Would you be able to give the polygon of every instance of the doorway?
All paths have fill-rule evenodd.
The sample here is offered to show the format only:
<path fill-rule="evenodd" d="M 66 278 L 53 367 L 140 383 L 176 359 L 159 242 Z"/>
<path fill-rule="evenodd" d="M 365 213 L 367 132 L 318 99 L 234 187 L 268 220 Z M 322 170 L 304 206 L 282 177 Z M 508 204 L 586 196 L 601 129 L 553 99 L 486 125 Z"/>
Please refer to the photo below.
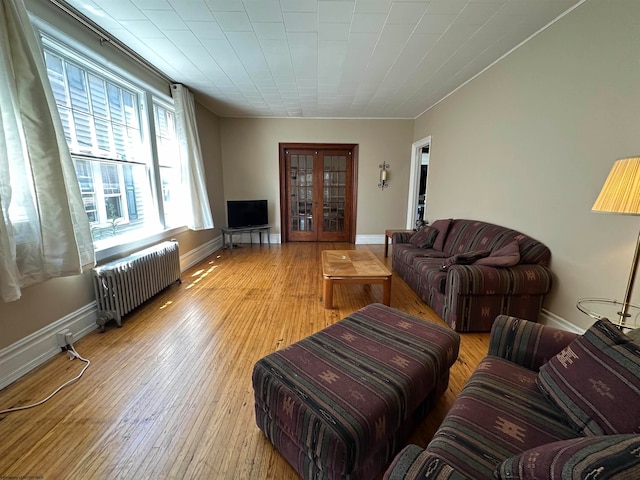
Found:
<path fill-rule="evenodd" d="M 293 241 L 330 241 L 355 243 L 357 183 L 357 145 L 349 144 L 281 144 L 279 145 L 280 153 L 280 199 L 282 226 L 281 230 L 282 242 Z"/>
<path fill-rule="evenodd" d="M 431 137 L 429 136 L 417 141 L 412 144 L 412 158 L 410 174 L 406 228 L 411 229 L 415 228 L 419 222 L 425 220 L 424 215 L 426 211 L 429 164 L 431 148 Z"/>

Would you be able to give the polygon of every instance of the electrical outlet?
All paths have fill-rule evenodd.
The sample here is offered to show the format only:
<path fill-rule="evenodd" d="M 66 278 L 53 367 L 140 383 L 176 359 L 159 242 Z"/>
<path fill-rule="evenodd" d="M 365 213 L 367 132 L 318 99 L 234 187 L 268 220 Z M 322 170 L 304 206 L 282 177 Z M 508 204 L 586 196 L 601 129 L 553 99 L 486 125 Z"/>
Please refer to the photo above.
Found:
<path fill-rule="evenodd" d="M 56 333 L 57 342 L 59 346 L 60 347 L 64 349 L 65 348 L 71 343 L 67 341 L 67 336 L 70 336 L 71 340 L 73 340 L 73 336 L 70 330 L 69 329 L 65 329 L 61 331 Z"/>
<path fill-rule="evenodd" d="M 70 346 L 73 345 L 74 341 L 74 338 L 73 333 L 69 332 L 68 331 L 65 335 L 66 345 Z"/>

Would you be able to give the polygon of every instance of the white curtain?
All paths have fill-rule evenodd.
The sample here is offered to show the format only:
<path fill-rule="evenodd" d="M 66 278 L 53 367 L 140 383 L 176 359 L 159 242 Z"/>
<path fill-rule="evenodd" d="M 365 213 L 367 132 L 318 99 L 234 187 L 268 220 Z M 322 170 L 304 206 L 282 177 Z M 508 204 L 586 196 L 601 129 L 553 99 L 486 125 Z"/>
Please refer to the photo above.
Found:
<path fill-rule="evenodd" d="M 88 218 L 84 210 L 78 183 L 46 72 L 41 49 L 29 19 L 23 0 L 0 0 L 0 210 L 0 299 L 6 302 L 20 299 L 21 288 L 55 277 L 80 274 L 85 266 L 94 266 L 95 258 Z"/>
<path fill-rule="evenodd" d="M 205 183 L 205 179 L 200 142 L 196 126 L 195 105 L 192 93 L 184 86 L 180 84 L 174 84 L 172 89 L 176 118 L 176 128 L 179 141 L 182 167 L 182 179 L 186 211 L 188 219 L 187 226 L 193 230 L 208 229 L 214 227 Z"/>

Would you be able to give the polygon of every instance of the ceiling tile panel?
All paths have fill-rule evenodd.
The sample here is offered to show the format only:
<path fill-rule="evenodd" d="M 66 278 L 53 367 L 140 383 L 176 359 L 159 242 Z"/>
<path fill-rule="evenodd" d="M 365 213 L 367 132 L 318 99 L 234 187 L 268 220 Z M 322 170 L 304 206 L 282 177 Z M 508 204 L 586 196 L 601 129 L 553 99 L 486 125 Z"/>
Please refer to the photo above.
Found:
<path fill-rule="evenodd" d="M 394 0 L 356 0 L 355 9 L 354 8 L 355 13 L 387 14 Z"/>
<path fill-rule="evenodd" d="M 351 23 L 355 1 L 320 0 L 318 4 L 319 18 L 319 23 Z"/>
<path fill-rule="evenodd" d="M 169 29 L 186 29 L 188 28 L 186 24 L 182 19 L 175 11 L 153 10 L 144 10 L 143 13 L 149 20 L 155 24 L 157 28 L 163 31 Z"/>
<path fill-rule="evenodd" d="M 281 8 L 283 12 L 318 12 L 318 0 L 280 0 Z"/>
<path fill-rule="evenodd" d="M 286 32 L 284 23 L 254 22 L 252 25 L 257 38 L 261 40 L 264 39 L 286 39 Z"/>
<path fill-rule="evenodd" d="M 252 25 L 246 12 L 228 12 L 214 12 L 215 18 L 223 31 L 226 32 L 253 31 Z"/>
<path fill-rule="evenodd" d="M 241 12 L 245 10 L 242 0 L 205 0 L 205 2 L 209 8 L 213 12 L 221 12 L 225 11 L 230 12 Z"/>
<path fill-rule="evenodd" d="M 283 13 L 286 32 L 318 32 L 318 18 L 317 13 L 308 13 L 287 12 Z"/>
<path fill-rule="evenodd" d="M 166 30 L 166 35 L 172 42 L 175 45 L 182 50 L 187 50 L 193 46 L 200 46 L 202 45 L 198 38 L 189 30 Z"/>
<path fill-rule="evenodd" d="M 393 2 L 386 22 L 389 24 L 416 25 L 424 13 L 429 3 L 396 2 Z"/>
<path fill-rule="evenodd" d="M 211 21 L 194 22 L 190 21 L 186 23 L 187 27 L 191 30 L 196 37 L 202 41 L 205 41 L 209 39 L 222 39 L 226 37 L 224 33 L 217 22 Z"/>
<path fill-rule="evenodd" d="M 408 28 L 407 29 L 407 25 L 394 24 L 388 24 L 383 29 L 379 38 L 379 42 L 384 43 L 399 43 L 403 45 L 407 42 L 412 33 L 412 29 Z"/>
<path fill-rule="evenodd" d="M 167 0 L 131 0 L 134 5 L 141 10 L 146 10 L 144 9 L 153 10 L 174 10 Z"/>
<path fill-rule="evenodd" d="M 455 23 L 460 24 L 477 25 L 479 26 L 485 23 L 503 7 L 504 3 L 502 2 L 489 2 L 485 3 L 469 3 L 459 15 L 455 22 Z"/>
<path fill-rule="evenodd" d="M 251 22 L 282 22 L 283 20 L 280 4 L 278 0 L 253 0 L 247 1 L 245 0 L 244 5 L 247 13 Z"/>
<path fill-rule="evenodd" d="M 157 27 L 155 24 L 148 20 L 133 20 L 129 21 L 121 21 L 120 23 L 128 30 L 134 33 L 136 37 L 143 39 L 164 38 L 165 36 Z"/>
<path fill-rule="evenodd" d="M 174 9 L 183 20 L 188 21 L 208 21 L 213 20 L 211 12 L 203 0 L 169 0 Z"/>
<path fill-rule="evenodd" d="M 174 80 L 191 86 L 204 103 L 221 115 L 414 118 L 569 9 L 587 0 L 65 0 L 106 30 L 108 36 L 123 42 Z"/>
<path fill-rule="evenodd" d="M 460 14 L 467 4 L 467 0 L 432 0 L 428 6 L 426 13 L 429 15 L 442 15 L 451 14 L 456 15 Z"/>
<path fill-rule="evenodd" d="M 260 45 L 253 32 L 228 32 L 229 41 L 239 57 L 250 76 L 261 76 L 270 77 L 270 71 Z"/>
<path fill-rule="evenodd" d="M 371 14 L 357 13 L 353 15 L 353 19 L 351 25 L 351 31 L 357 33 L 373 33 L 381 31 L 385 23 L 387 16 L 386 14 Z"/>
<path fill-rule="evenodd" d="M 324 40 L 329 41 L 333 40 L 344 41 L 348 40 L 350 36 L 350 25 L 342 23 L 323 23 L 319 24 L 318 31 L 318 36 L 319 40 Z"/>
<path fill-rule="evenodd" d="M 415 32 L 419 34 L 433 34 L 442 35 L 456 19 L 457 15 L 425 15 L 420 21 L 417 26 Z"/>
<path fill-rule="evenodd" d="M 99 5 L 108 15 L 119 21 L 136 20 L 144 20 L 146 17 L 138 7 L 128 0 L 113 0 L 109 2 L 101 2 Z"/>

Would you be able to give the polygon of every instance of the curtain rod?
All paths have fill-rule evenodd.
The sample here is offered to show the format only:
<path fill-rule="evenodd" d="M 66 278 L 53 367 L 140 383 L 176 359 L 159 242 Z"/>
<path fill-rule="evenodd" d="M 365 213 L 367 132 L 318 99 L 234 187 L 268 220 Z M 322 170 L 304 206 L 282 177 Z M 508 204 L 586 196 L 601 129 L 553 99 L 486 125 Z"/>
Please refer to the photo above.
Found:
<path fill-rule="evenodd" d="M 164 73 L 145 59 L 130 48 L 112 36 L 96 23 L 87 17 L 81 12 L 63 0 L 48 0 L 52 4 L 98 36 L 101 44 L 107 42 L 133 60 L 162 78 L 172 85 L 175 81 L 170 78 Z"/>

